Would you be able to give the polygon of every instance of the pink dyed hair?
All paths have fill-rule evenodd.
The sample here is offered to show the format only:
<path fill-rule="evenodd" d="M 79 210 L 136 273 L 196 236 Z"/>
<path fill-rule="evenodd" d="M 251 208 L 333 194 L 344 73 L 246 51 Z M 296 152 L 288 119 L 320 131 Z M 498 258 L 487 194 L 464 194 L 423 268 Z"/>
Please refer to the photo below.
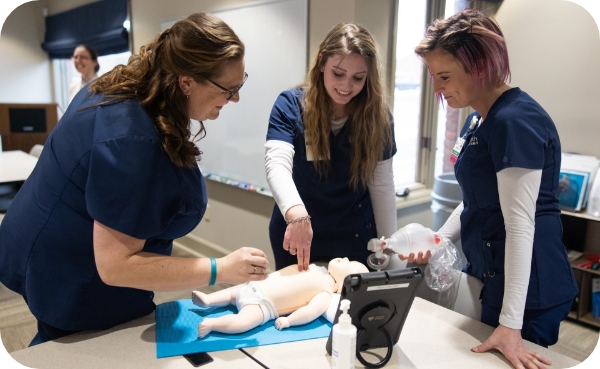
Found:
<path fill-rule="evenodd" d="M 508 54 L 504 37 L 498 25 L 494 19 L 477 10 L 467 9 L 444 20 L 440 19 L 433 21 L 432 25 L 428 27 L 425 37 L 415 49 L 415 53 L 423 58 L 425 54 L 434 50 L 443 50 L 462 66 L 465 71 L 471 75 L 475 84 L 480 85 L 487 85 L 493 88 L 500 86 L 504 83 L 510 81 L 510 71 Z"/>

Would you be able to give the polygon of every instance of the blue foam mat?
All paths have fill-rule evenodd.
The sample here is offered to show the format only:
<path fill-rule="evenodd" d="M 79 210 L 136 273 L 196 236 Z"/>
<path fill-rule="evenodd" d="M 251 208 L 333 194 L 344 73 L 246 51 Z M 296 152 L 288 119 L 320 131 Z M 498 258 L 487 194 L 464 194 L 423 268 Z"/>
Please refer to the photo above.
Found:
<path fill-rule="evenodd" d="M 161 304 L 156 307 L 156 338 L 157 358 L 181 355 L 199 352 L 208 352 L 257 346 L 328 337 L 331 330 L 331 325 L 325 318 L 321 317 L 314 321 L 305 325 L 287 328 L 280 331 L 275 328 L 274 324 L 275 320 L 270 321 L 249 331 L 238 334 L 227 334 L 216 332 L 212 332 L 202 339 L 198 338 L 198 325 L 205 317 L 213 318 L 229 314 L 237 313 L 235 306 L 203 308 L 194 305 L 190 299 L 184 299 Z"/>

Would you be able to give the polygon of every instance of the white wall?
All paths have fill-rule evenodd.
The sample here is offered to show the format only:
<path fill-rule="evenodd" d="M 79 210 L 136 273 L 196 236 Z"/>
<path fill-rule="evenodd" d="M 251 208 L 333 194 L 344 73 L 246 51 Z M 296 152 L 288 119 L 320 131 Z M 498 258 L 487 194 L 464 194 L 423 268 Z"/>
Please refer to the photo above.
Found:
<path fill-rule="evenodd" d="M 508 47 L 512 74 L 512 85 L 520 87 L 540 103 L 554 120 L 560 136 L 563 152 L 576 152 L 600 157 L 600 122 L 598 106 L 600 99 L 600 39 L 597 25 L 592 17 L 585 9 L 569 1 L 557 0 L 504 0 L 497 14 L 496 18 L 505 35 Z"/>
<path fill-rule="evenodd" d="M 555 120 L 565 151 L 575 151 L 600 156 L 600 124 L 594 124 L 597 115 L 593 108 L 600 100 L 598 65 L 600 58 L 600 42 L 597 29 L 590 15 L 575 4 L 560 0 L 505 0 L 496 16 L 507 38 L 513 74 L 513 85 L 521 87 L 541 103 Z M 44 24 L 42 8 L 47 5 L 50 14 L 55 14 L 94 0 L 42 0 L 22 5 L 9 16 L 4 26 L 0 40 L 0 102 L 51 102 L 50 74 L 47 56 L 39 46 L 43 40 Z M 192 234 L 229 250 L 245 245 L 269 250 L 268 223 L 274 202 L 271 198 L 211 181 L 208 185 L 210 210 L 208 216 Z M 392 23 L 395 0 L 309 0 L 309 65 L 324 35 L 338 22 L 354 22 L 362 24 L 371 30 L 380 45 L 384 68 L 391 68 L 390 58 L 393 54 Z M 259 0 L 131 0 L 134 50 L 153 39 L 160 30 L 160 21 L 200 11 L 213 11 L 257 2 Z M 399 226 L 415 221 L 426 223 L 432 218 L 427 205 L 399 211 Z"/>
<path fill-rule="evenodd" d="M 43 10 L 45 1 L 32 1 L 23 4 L 16 8 L 7 18 L 2 28 L 0 36 L 0 91 L 0 103 L 53 103 L 50 62 L 47 55 L 40 46 L 43 41 L 45 28 Z"/>
<path fill-rule="evenodd" d="M 215 244 L 227 250 L 233 250 L 242 246 L 251 246 L 263 249 L 273 261 L 268 234 L 268 226 L 274 203 L 272 198 L 215 182 L 209 181 L 207 185 L 210 205 L 208 215 L 192 233 L 209 244 Z M 310 66 L 321 41 L 334 25 L 341 22 L 356 22 L 364 25 L 373 32 L 374 36 L 379 42 L 383 59 L 388 60 L 393 53 L 389 47 L 393 15 L 390 9 L 394 8 L 395 0 L 378 0 L 376 4 L 369 0 L 309 0 L 309 34 L 308 57 Z M 144 44 L 153 40 L 160 31 L 160 21 L 184 16 L 196 12 L 214 12 L 223 9 L 255 3 L 257 0 L 228 0 L 224 1 L 210 0 L 199 1 L 195 0 L 184 0 L 168 2 L 160 0 L 132 0 L 132 26 L 134 51 Z M 205 140 L 211 140 L 208 135 Z"/>
<path fill-rule="evenodd" d="M 44 0 L 30 1 L 26 2 L 13 10 L 8 16 L 2 27 L 0 39 L 0 103 L 51 103 L 56 101 L 54 96 L 51 63 L 46 52 L 41 48 L 44 38 L 45 29 L 44 8 L 50 16 L 98 0 Z"/>

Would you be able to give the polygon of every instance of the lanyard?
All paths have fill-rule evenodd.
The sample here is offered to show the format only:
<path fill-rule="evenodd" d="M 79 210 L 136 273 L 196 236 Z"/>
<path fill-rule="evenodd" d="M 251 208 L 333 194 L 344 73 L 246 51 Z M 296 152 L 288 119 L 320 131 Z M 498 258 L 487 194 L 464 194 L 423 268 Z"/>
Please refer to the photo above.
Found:
<path fill-rule="evenodd" d="M 477 119 L 477 117 L 473 115 L 471 122 L 467 131 L 463 136 L 458 138 L 452 150 L 452 155 L 451 153 L 450 161 L 453 165 L 456 164 L 459 155 L 464 145 L 467 135 L 472 132 L 475 131 L 481 122 L 481 119 Z"/>

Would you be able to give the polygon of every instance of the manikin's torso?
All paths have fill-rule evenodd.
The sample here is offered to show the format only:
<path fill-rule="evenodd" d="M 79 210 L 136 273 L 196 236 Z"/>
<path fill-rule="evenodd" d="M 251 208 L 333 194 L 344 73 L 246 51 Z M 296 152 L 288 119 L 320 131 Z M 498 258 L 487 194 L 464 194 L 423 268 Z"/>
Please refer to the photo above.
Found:
<path fill-rule="evenodd" d="M 279 315 L 284 315 L 290 313 L 308 304 L 313 297 L 322 292 L 334 293 L 335 289 L 335 282 L 325 267 L 321 267 L 311 264 L 308 271 L 299 272 L 297 265 L 293 265 L 289 266 L 269 275 L 266 280 L 257 282 L 267 298 L 272 302 Z"/>

